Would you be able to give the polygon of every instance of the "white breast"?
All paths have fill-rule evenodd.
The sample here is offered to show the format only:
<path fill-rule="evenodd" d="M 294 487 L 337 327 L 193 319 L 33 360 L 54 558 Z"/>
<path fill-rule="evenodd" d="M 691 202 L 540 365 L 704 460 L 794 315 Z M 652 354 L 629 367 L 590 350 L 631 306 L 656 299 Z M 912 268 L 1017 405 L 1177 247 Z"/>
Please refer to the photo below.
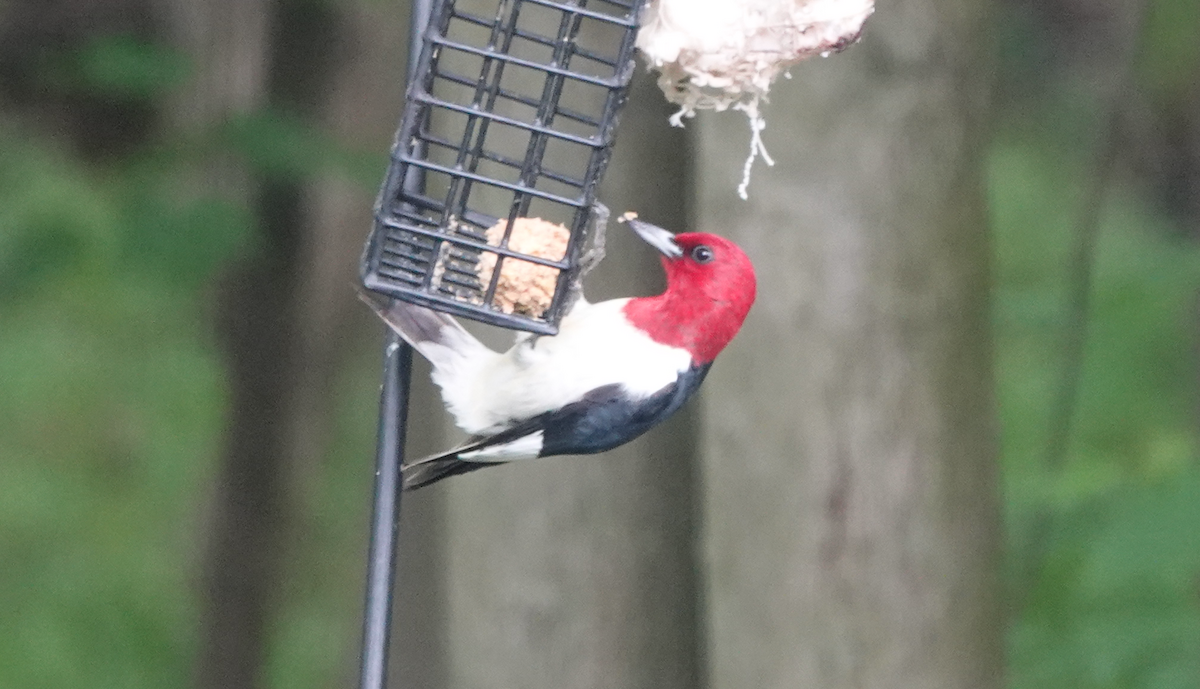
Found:
<path fill-rule="evenodd" d="M 673 383 L 691 364 L 691 356 L 686 350 L 657 343 L 629 324 L 621 311 L 628 298 L 593 304 L 581 301 L 562 321 L 556 337 L 523 338 L 505 354 L 491 352 L 434 378 L 442 386 L 445 403 L 462 429 L 473 434 L 493 433 L 509 427 L 514 422 L 556 409 L 581 398 L 589 391 L 605 385 L 620 384 L 632 399 L 645 398 Z"/>

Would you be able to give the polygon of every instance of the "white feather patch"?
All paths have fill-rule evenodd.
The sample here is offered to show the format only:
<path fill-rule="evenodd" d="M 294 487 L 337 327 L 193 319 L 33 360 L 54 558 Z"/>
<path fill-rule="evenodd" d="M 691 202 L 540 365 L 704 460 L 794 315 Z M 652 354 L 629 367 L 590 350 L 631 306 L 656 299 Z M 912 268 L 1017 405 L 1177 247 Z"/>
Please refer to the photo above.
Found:
<path fill-rule="evenodd" d="M 507 353 L 470 351 L 445 368 L 439 363 L 433 379 L 442 389 L 444 400 L 460 428 L 474 435 L 489 435 L 510 427 L 514 421 L 527 419 L 582 399 L 585 394 L 602 386 L 619 384 L 632 401 L 644 399 L 673 383 L 691 366 L 691 355 L 687 350 L 658 343 L 630 324 L 622 310 L 628 299 L 616 299 L 591 305 L 581 300 L 562 321 L 557 337 L 521 338 Z"/>
<path fill-rule="evenodd" d="M 475 462 L 504 462 L 537 457 L 541 450 L 543 443 L 543 432 L 539 430 L 535 432 L 508 442 L 469 452 L 460 453 L 458 456 L 460 460 Z"/>

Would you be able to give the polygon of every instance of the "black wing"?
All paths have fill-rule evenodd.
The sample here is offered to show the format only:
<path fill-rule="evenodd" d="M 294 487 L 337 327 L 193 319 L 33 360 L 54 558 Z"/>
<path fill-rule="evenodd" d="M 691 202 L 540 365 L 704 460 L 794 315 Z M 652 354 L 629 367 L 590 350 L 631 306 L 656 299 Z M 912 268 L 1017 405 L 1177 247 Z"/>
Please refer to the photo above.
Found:
<path fill-rule="evenodd" d="M 541 433 L 540 445 L 535 454 L 539 457 L 569 454 L 593 454 L 609 450 L 633 440 L 677 411 L 700 386 L 711 365 L 694 366 L 681 375 L 677 381 L 650 397 L 631 401 L 620 384 L 602 386 L 591 391 L 579 401 L 565 406 L 561 409 L 534 417 L 494 435 L 474 438 L 453 450 L 428 457 L 403 467 L 404 490 L 411 490 L 425 486 L 447 477 L 472 471 L 488 466 L 506 463 L 510 460 L 476 458 L 464 459 L 461 455 L 499 447 Z"/>

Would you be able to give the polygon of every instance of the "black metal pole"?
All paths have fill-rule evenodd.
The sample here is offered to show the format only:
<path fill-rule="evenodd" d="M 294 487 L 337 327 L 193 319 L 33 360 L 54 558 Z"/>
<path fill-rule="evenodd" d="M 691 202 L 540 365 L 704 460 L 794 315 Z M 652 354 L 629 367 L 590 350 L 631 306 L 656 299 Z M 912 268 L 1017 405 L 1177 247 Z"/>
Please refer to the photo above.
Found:
<path fill-rule="evenodd" d="M 389 330 L 386 336 L 381 396 L 374 499 L 368 561 L 360 685 L 361 689 L 384 689 L 386 684 L 393 590 L 397 556 L 396 549 L 402 493 L 400 467 L 403 459 L 412 356 L 412 348 Z"/>
<path fill-rule="evenodd" d="M 385 341 L 377 443 L 376 471 L 368 558 L 360 681 L 360 689 L 386 689 L 388 657 L 402 490 L 401 467 L 404 455 L 413 350 L 388 328 Z M 412 0 L 410 23 L 410 49 L 408 77 L 411 82 L 419 60 L 423 35 L 431 13 L 432 0 Z M 423 181 L 416 175 L 409 175 L 404 185 L 419 188 Z"/>

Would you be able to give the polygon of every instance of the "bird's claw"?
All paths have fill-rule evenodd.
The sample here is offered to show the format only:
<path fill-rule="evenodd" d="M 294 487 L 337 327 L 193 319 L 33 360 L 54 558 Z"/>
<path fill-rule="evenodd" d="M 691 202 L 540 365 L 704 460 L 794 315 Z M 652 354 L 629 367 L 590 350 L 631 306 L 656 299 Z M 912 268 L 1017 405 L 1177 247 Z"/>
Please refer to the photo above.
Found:
<path fill-rule="evenodd" d="M 581 266 L 579 276 L 580 280 L 603 260 L 605 253 L 605 236 L 610 214 L 609 208 L 598 200 L 593 202 L 592 208 L 593 218 L 592 227 L 590 232 L 591 246 L 582 256 L 580 262 Z"/>
<path fill-rule="evenodd" d="M 569 313 L 582 294 L 582 282 L 585 276 L 593 270 L 605 257 L 605 235 L 610 214 L 608 207 L 597 200 L 592 203 L 592 225 L 588 234 L 590 245 L 579 259 L 579 267 L 574 277 L 571 281 L 563 313 Z"/>

